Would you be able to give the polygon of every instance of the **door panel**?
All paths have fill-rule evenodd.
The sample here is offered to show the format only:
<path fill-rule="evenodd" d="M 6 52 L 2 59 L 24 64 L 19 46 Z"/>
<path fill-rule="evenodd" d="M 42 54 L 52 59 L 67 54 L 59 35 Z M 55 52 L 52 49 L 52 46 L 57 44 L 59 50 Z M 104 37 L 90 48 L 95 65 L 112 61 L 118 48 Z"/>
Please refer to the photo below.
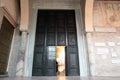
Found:
<path fill-rule="evenodd" d="M 44 33 L 38 33 L 36 36 L 36 42 L 35 40 L 36 46 L 39 45 L 37 46 L 41 45 L 44 45 L 44 35 L 45 37 Z"/>
<path fill-rule="evenodd" d="M 66 51 L 67 57 L 66 55 L 67 63 L 66 61 L 67 65 L 67 75 L 70 76 L 79 76 L 80 75 L 79 72 L 79 65 L 78 52 L 77 39 L 76 26 L 75 21 L 75 17 L 74 13 L 69 13 L 67 16 L 66 21 L 67 25 L 66 23 L 67 29 L 67 36 L 68 46 L 66 47 Z"/>
<path fill-rule="evenodd" d="M 62 33 L 58 32 L 57 35 L 57 45 L 62 46 L 66 45 L 66 36 L 64 31 L 64 33 L 60 32 Z"/>
<path fill-rule="evenodd" d="M 45 50 L 45 45 L 44 47 L 45 43 L 45 27 L 44 23 L 45 25 L 44 20 L 44 16 L 40 16 L 42 17 L 38 17 L 38 21 L 40 22 L 37 23 L 36 36 L 35 44 L 34 53 L 34 61 L 33 66 L 34 64 L 33 69 L 33 76 L 43 76 L 44 74 L 43 75 L 44 71 L 43 73 L 45 66 L 44 68 L 45 65 L 44 64 L 45 60 L 44 62 L 45 58 L 44 60 Z"/>
<path fill-rule="evenodd" d="M 56 74 L 56 47 L 54 46 L 48 46 L 47 49 L 47 56 L 46 69 L 46 74 L 44 75 L 49 76 L 55 76 Z"/>
<path fill-rule="evenodd" d="M 67 73 L 65 73 L 69 76 L 79 76 L 79 67 L 78 63 L 79 65 L 78 58 L 77 47 L 75 46 L 69 46 L 65 48 L 67 49 L 66 50 L 67 56 L 66 54 L 67 62 Z"/>
<path fill-rule="evenodd" d="M 47 45 L 50 46 L 54 46 L 55 44 L 55 33 L 48 33 L 47 38 Z"/>
<path fill-rule="evenodd" d="M 68 33 L 68 45 L 70 46 L 71 45 L 75 45 L 73 46 L 77 45 L 76 42 L 77 44 L 76 39 L 76 34 L 74 33 Z"/>
<path fill-rule="evenodd" d="M 67 70 L 66 72 L 68 76 L 72 76 L 79 75 L 79 71 L 78 56 L 77 40 L 76 31 L 75 16 L 75 12 L 71 10 L 66 11 L 64 10 L 39 10 L 38 12 L 37 27 L 36 32 L 36 36 L 34 56 L 33 72 L 33 76 L 55 76 L 56 74 L 56 57 L 55 55 L 56 53 L 54 49 L 57 47 L 55 46 L 66 46 L 66 65 Z"/>

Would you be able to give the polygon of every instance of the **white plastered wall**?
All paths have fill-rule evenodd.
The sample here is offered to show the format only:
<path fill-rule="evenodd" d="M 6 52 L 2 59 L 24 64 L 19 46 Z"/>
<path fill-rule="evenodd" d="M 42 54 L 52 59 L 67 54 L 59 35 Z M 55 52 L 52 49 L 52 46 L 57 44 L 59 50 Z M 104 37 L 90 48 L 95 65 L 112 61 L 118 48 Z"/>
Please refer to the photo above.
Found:
<path fill-rule="evenodd" d="M 0 0 L 1 1 L 0 4 L 1 2 L 1 7 L 5 8 L 6 11 L 10 14 L 13 19 L 17 22 L 17 21 L 19 17 L 18 18 L 19 12 L 18 0 L 9 0 L 11 1 L 7 0 Z"/>

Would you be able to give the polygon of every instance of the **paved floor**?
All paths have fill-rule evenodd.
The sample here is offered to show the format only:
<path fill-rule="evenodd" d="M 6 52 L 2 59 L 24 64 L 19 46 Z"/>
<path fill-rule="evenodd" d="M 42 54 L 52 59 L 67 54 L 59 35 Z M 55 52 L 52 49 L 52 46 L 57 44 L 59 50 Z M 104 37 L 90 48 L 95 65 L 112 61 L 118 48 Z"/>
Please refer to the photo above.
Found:
<path fill-rule="evenodd" d="M 78 77 L 34 77 L 30 78 L 24 77 L 25 78 L 21 77 L 15 77 L 13 78 L 14 77 L 9 78 L 11 77 L 2 78 L 1 76 L 0 80 L 120 80 L 120 77 L 82 77 L 76 76 Z"/>

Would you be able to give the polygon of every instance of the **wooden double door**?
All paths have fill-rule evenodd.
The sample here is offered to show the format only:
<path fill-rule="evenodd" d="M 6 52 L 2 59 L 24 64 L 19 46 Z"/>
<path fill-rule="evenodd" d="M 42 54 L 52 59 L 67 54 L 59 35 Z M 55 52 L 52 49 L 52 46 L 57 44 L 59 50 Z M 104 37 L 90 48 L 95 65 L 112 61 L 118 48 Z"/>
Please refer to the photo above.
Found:
<path fill-rule="evenodd" d="M 56 55 L 56 46 L 66 46 L 65 54 L 66 56 L 66 76 L 76 76 L 80 75 L 79 72 L 79 66 L 78 51 L 77 40 L 76 27 L 75 16 L 75 12 L 72 10 L 39 10 L 38 12 L 36 34 L 35 42 L 34 55 L 33 67 L 33 71 L 32 75 L 35 76 L 56 76 L 57 74 Z"/>

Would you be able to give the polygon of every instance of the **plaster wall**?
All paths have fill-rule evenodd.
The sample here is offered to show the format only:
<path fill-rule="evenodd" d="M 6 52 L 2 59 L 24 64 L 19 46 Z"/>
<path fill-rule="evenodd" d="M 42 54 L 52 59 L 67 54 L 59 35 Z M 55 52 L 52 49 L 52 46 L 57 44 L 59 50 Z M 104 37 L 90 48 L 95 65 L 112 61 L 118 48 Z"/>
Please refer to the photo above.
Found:
<path fill-rule="evenodd" d="M 21 15 L 20 26 L 20 30 L 23 31 L 28 31 L 29 25 L 29 12 L 30 14 L 29 9 L 30 6 L 29 5 L 29 0 L 20 0 L 21 6 Z"/>
<path fill-rule="evenodd" d="M 11 1 L 7 0 L 0 0 L 1 5 L 0 6 L 0 7 L 4 7 L 6 11 L 10 14 L 13 19 L 17 22 L 19 17 L 18 18 L 19 12 L 19 5 L 18 7 L 19 3 L 18 5 L 18 0 L 9 0 Z"/>
<path fill-rule="evenodd" d="M 104 2 L 99 1 L 95 1 L 94 3 L 93 12 L 93 25 L 94 31 L 90 33 L 87 33 L 88 46 L 89 52 L 90 68 L 91 72 L 90 70 L 92 76 L 120 76 L 120 18 L 119 20 L 120 14 L 120 6 L 119 8 L 120 2 L 118 1 L 108 1 Z"/>
<path fill-rule="evenodd" d="M 1 5 L 1 0 L 0 1 L 0 7 Z"/>
<path fill-rule="evenodd" d="M 94 0 L 86 0 L 85 9 L 85 28 L 86 32 L 92 32 L 93 30 L 93 6 Z"/>

